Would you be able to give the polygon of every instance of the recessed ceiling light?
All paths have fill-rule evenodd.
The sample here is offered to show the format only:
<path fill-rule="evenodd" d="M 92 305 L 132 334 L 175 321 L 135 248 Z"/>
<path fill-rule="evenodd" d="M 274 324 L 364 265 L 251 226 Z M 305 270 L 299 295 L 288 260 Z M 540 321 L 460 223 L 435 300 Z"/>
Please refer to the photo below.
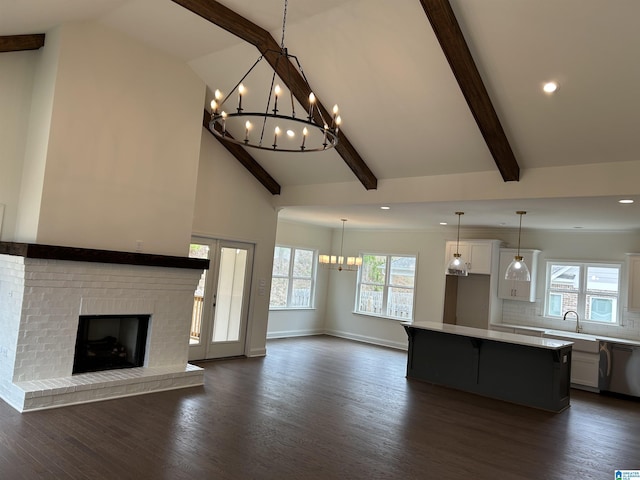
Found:
<path fill-rule="evenodd" d="M 622 204 L 630 204 L 634 203 L 634 200 L 630 199 L 620 199 L 622 200 L 617 201 Z"/>
<path fill-rule="evenodd" d="M 390 206 L 381 206 L 380 209 L 385 210 L 390 210 Z"/>
<path fill-rule="evenodd" d="M 448 224 L 447 222 L 440 222 L 439 224 L 444 226 Z"/>
<path fill-rule="evenodd" d="M 558 88 L 558 84 L 555 82 L 548 82 L 543 85 L 543 91 L 546 93 L 554 93 Z"/>

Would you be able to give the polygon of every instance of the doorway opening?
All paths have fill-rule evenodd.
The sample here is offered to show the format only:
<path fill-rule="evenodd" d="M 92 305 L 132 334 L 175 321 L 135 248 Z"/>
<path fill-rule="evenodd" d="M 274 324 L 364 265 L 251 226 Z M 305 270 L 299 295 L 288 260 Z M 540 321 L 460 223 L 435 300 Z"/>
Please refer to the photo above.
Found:
<path fill-rule="evenodd" d="M 254 245 L 240 242 L 194 237 L 190 249 L 190 257 L 210 259 L 210 269 L 204 271 L 195 292 L 189 341 L 189 360 L 195 360 L 241 356 L 245 354 L 246 333 L 250 298 Z"/>

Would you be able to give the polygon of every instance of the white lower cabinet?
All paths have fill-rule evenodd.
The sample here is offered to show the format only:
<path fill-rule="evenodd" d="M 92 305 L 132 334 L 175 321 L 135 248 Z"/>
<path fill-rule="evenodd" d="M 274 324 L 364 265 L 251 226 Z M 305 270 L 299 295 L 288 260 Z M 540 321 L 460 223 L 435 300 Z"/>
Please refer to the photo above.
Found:
<path fill-rule="evenodd" d="M 590 353 L 572 350 L 571 377 L 571 383 L 575 385 L 588 387 L 598 389 L 599 363 L 599 354 Z"/>

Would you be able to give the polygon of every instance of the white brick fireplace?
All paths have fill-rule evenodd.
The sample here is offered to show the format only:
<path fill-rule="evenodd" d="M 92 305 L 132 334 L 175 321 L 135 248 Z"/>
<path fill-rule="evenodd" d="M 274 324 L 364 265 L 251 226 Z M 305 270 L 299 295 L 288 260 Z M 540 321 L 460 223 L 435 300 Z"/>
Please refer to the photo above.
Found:
<path fill-rule="evenodd" d="M 19 411 L 29 411 L 203 384 L 203 370 L 187 363 L 189 332 L 194 291 L 204 267 L 194 259 L 53 247 L 49 249 L 39 245 L 6 244 L 0 251 L 0 397 Z M 149 315 L 150 319 L 143 367 L 112 370 L 93 373 L 72 374 L 78 324 L 80 315 Z"/>

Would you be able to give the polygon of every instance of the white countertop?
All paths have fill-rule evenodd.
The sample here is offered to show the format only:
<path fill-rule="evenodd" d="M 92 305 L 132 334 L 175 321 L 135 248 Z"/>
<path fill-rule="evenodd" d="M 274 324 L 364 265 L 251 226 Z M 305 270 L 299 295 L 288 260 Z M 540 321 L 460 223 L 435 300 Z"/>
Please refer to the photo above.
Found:
<path fill-rule="evenodd" d="M 564 347 L 571 346 L 573 342 L 508 333 L 455 325 L 433 322 L 421 321 L 423 322 L 406 323 L 401 324 L 414 328 L 441 332 L 451 334 L 482 339 L 492 340 L 501 342 L 535 347 L 556 350 Z"/>
<path fill-rule="evenodd" d="M 598 341 L 602 341 L 625 344 L 635 346 L 640 346 L 640 341 L 631 339 L 605 336 L 603 335 L 587 333 L 575 333 L 571 331 L 566 331 L 548 328 L 514 324 L 502 323 L 504 324 L 494 324 L 498 327 L 515 328 L 513 329 L 528 330 L 534 332 L 538 332 L 542 334 L 549 334 L 561 336 L 580 338 L 587 337 L 591 337 Z"/>

